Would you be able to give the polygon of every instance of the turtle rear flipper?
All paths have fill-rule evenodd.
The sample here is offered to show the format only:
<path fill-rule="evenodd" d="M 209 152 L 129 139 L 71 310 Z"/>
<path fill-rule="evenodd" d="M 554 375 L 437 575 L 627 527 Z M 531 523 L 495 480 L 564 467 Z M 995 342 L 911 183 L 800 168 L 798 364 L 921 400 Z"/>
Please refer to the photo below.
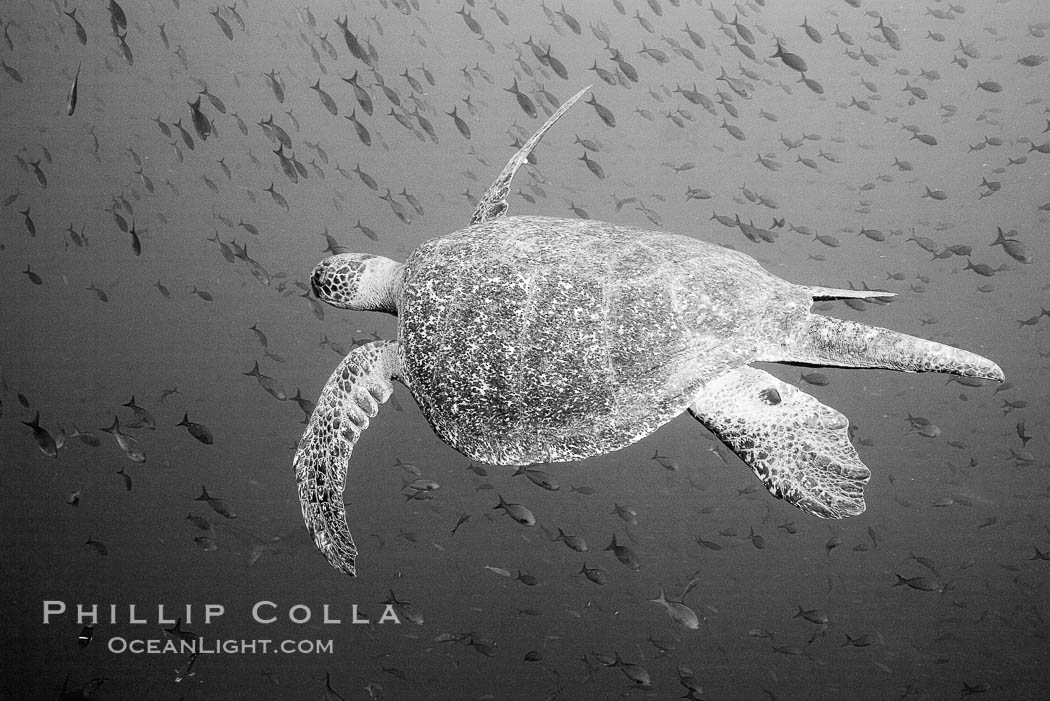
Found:
<path fill-rule="evenodd" d="M 912 336 L 892 330 L 848 320 L 811 314 L 807 318 L 799 333 L 785 342 L 775 353 L 778 361 L 840 366 L 882 368 L 908 372 L 938 372 L 1003 382 L 1005 378 L 1003 371 L 996 363 L 975 353 L 944 344 Z"/>
<path fill-rule="evenodd" d="M 393 391 L 392 378 L 400 375 L 396 341 L 364 344 L 351 351 L 339 365 L 323 389 L 305 432 L 299 443 L 294 462 L 302 511 L 306 525 L 317 546 L 333 566 L 351 576 L 356 576 L 356 557 L 358 552 L 347 524 L 343 495 L 352 450 L 361 434 L 369 425 L 369 419 L 377 414 L 379 405 L 387 400 Z"/>
<path fill-rule="evenodd" d="M 870 471 L 861 461 L 848 436 L 848 420 L 839 412 L 822 404 L 811 396 L 763 371 L 745 366 L 708 382 L 689 407 L 691 413 L 748 464 L 773 495 L 791 503 L 803 511 L 824 518 L 841 518 L 858 515 L 864 511 L 863 487 L 870 478 Z"/>

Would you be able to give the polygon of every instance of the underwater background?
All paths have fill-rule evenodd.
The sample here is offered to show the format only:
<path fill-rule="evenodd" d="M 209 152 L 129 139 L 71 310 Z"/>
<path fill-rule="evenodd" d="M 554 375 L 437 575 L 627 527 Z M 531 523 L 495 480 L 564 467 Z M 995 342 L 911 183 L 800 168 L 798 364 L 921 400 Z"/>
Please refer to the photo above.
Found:
<path fill-rule="evenodd" d="M 2 698 L 298 699 L 811 698 L 1046 698 L 1050 564 L 1047 343 L 1050 8 L 1038 1 L 970 2 L 600 0 L 592 2 L 252 2 L 11 0 L 0 5 L 0 329 Z M 370 252 L 402 260 L 422 241 L 465 227 L 476 202 L 512 154 L 561 102 L 590 83 L 591 91 L 547 135 L 511 186 L 510 212 L 596 219 L 683 234 L 742 250 L 791 283 L 890 290 L 891 302 L 819 302 L 816 310 L 956 345 L 997 361 L 1008 377 L 1004 385 L 885 371 L 762 365 L 849 417 L 854 444 L 872 472 L 865 514 L 844 521 L 819 521 L 770 496 L 746 466 L 687 414 L 619 453 L 524 473 L 472 463 L 436 438 L 401 385 L 355 448 L 346 494 L 350 526 L 361 551 L 355 580 L 332 569 L 305 535 L 291 461 L 312 402 L 348 348 L 397 333 L 393 316 L 324 307 L 308 293 L 311 267 L 335 250 Z M 293 640 L 298 652 L 116 652 L 122 641 L 190 642 Z M 495 507 L 501 498 L 532 510 L 539 525 L 526 529 Z M 699 627 L 659 602 L 662 593 L 696 613 Z M 77 621 L 76 606 L 98 606 L 97 626 Z M 631 551 L 625 563 L 606 548 L 614 539 Z M 205 606 L 221 605 L 226 613 L 206 624 Z M 45 623 L 46 601 L 67 607 Z"/>

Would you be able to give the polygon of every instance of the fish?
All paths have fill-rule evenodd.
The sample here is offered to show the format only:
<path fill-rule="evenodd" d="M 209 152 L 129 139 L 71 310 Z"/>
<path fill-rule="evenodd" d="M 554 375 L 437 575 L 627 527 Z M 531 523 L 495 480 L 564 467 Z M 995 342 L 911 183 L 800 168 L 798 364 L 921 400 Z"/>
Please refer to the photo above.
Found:
<path fill-rule="evenodd" d="M 423 216 L 424 212 L 423 208 L 417 197 L 410 193 L 408 193 L 406 188 L 403 188 L 399 194 L 404 198 L 419 216 Z"/>
<path fill-rule="evenodd" d="M 58 458 L 58 447 L 55 440 L 49 432 L 40 426 L 39 421 L 40 415 L 38 410 L 31 422 L 21 422 L 33 431 L 33 438 L 40 450 L 47 456 L 53 458 Z"/>
<path fill-rule="evenodd" d="M 650 460 L 655 461 L 664 469 L 670 471 L 677 471 L 679 468 L 677 461 L 668 456 L 660 455 L 658 449 L 650 459 Z"/>
<path fill-rule="evenodd" d="M 233 40 L 233 34 L 232 29 L 229 24 L 219 13 L 219 8 L 217 7 L 209 12 L 215 20 L 220 29 L 227 39 L 231 41 Z"/>
<path fill-rule="evenodd" d="M 211 523 L 205 518 L 191 514 L 187 514 L 186 520 L 188 520 L 199 529 L 207 531 L 212 529 Z"/>
<path fill-rule="evenodd" d="M 83 649 L 90 643 L 93 637 L 94 627 L 89 625 L 83 627 L 78 636 L 77 642 L 79 647 Z"/>
<path fill-rule="evenodd" d="M 109 0 L 108 5 L 108 10 L 110 13 L 112 26 L 115 34 L 117 29 L 125 32 L 127 28 L 127 21 L 125 13 L 119 4 L 114 0 Z"/>
<path fill-rule="evenodd" d="M 609 127 L 615 127 L 616 122 L 615 117 L 611 111 L 606 107 L 597 102 L 596 98 L 592 95 L 589 100 L 584 101 L 593 107 L 601 120 Z"/>
<path fill-rule="evenodd" d="M 360 141 L 366 146 L 371 146 L 371 135 L 367 128 L 356 118 L 356 109 L 352 111 L 351 115 L 345 115 L 343 116 L 354 125 L 355 131 Z M 390 114 L 395 115 L 392 108 Z"/>
<path fill-rule="evenodd" d="M 658 597 L 650 599 L 647 601 L 663 606 L 666 612 L 671 619 L 685 628 L 695 630 L 699 628 L 699 619 L 696 613 L 689 607 L 681 602 L 668 601 L 661 586 Z"/>
<path fill-rule="evenodd" d="M 588 568 L 584 562 L 578 574 L 582 574 L 587 577 L 587 579 L 598 585 L 605 585 L 607 582 L 607 576 L 605 572 L 599 568 Z"/>
<path fill-rule="evenodd" d="M 0 66 L 8 75 L 11 79 L 18 83 L 24 83 L 24 78 L 17 69 L 9 65 L 2 59 L 0 59 Z"/>
<path fill-rule="evenodd" d="M 103 542 L 96 540 L 90 536 L 84 544 L 92 548 L 101 556 L 108 556 L 108 549 Z"/>
<path fill-rule="evenodd" d="M 575 551 L 580 552 L 586 552 L 588 547 L 584 539 L 580 536 L 566 534 L 561 528 L 558 528 L 558 536 L 552 538 L 552 541 L 557 542 L 559 541 L 565 543 L 566 546 Z"/>
<path fill-rule="evenodd" d="M 260 386 L 268 393 L 276 399 L 282 401 L 288 399 L 287 393 L 274 378 L 262 374 L 259 367 L 258 361 L 257 360 L 251 370 L 241 374 L 256 378 Z"/>
<path fill-rule="evenodd" d="M 130 476 L 126 472 L 124 468 L 123 468 L 116 473 L 121 475 L 125 488 L 125 490 L 129 492 L 132 491 L 132 480 Z"/>
<path fill-rule="evenodd" d="M 224 500 L 209 495 L 204 485 L 202 485 L 202 494 L 193 500 L 204 501 L 217 513 L 228 519 L 233 519 L 237 518 L 237 514 L 235 514 Z"/>
<path fill-rule="evenodd" d="M 38 183 L 42 187 L 46 189 L 48 181 L 46 175 L 40 166 L 40 160 L 35 161 L 31 161 L 30 165 L 33 172 L 34 176 Z"/>
<path fill-rule="evenodd" d="M 617 503 L 614 504 L 614 510 L 610 513 L 614 513 L 627 523 L 630 525 L 638 525 L 637 517 L 638 515 L 636 510 L 628 506 L 623 506 Z"/>
<path fill-rule="evenodd" d="M 191 110 L 192 123 L 199 138 L 204 141 L 213 134 L 211 124 L 201 111 L 201 97 L 199 94 L 193 103 L 187 102 Z"/>
<path fill-rule="evenodd" d="M 394 606 L 398 615 L 409 622 L 417 625 L 421 625 L 425 622 L 422 613 L 411 603 L 398 599 L 391 589 L 386 600 L 381 603 Z"/>
<path fill-rule="evenodd" d="M 284 146 L 282 143 L 277 150 L 272 151 L 278 158 L 282 171 L 293 184 L 299 183 L 299 173 L 293 162 L 294 161 L 283 153 Z M 295 158 L 293 153 L 292 158 Z"/>
<path fill-rule="evenodd" d="M 793 618 L 797 618 L 801 617 L 805 620 L 818 625 L 827 625 L 829 621 L 829 616 L 824 610 L 820 609 L 805 610 L 800 604 L 798 610 L 793 616 Z"/>
<path fill-rule="evenodd" d="M 640 569 L 640 565 L 633 551 L 627 546 L 618 543 L 615 533 L 613 534 L 611 543 L 604 550 L 613 552 L 617 559 L 623 564 L 631 569 L 636 571 Z"/>
<path fill-rule="evenodd" d="M 24 225 L 28 234 L 32 237 L 36 235 L 36 229 L 35 224 L 30 214 L 32 208 L 28 207 L 24 210 L 20 210 L 19 213 L 24 217 Z"/>
<path fill-rule="evenodd" d="M 81 64 L 79 64 L 67 95 L 67 103 L 66 110 L 67 116 L 73 116 L 77 105 L 78 95 L 78 83 L 81 70 Z"/>
<path fill-rule="evenodd" d="M 111 426 L 99 429 L 113 435 L 118 445 L 131 462 L 142 463 L 146 462 L 146 453 L 140 442 L 134 437 L 126 433 L 122 432 L 118 416 L 114 416 L 114 421 Z"/>
<path fill-rule="evenodd" d="M 152 430 L 156 430 L 156 421 L 149 411 L 142 407 L 136 404 L 134 394 L 127 403 L 121 405 L 132 409 L 139 426 Z"/>
<path fill-rule="evenodd" d="M 282 195 L 275 190 L 273 181 L 269 187 L 264 189 L 266 192 L 270 193 L 272 200 L 279 206 L 288 211 L 290 210 L 289 204 L 283 195 Z"/>
<path fill-rule="evenodd" d="M 91 447 L 97 448 L 101 446 L 101 441 L 97 435 L 88 431 L 81 431 L 74 422 L 71 437 L 75 437 L 80 438 L 81 442 Z"/>
<path fill-rule="evenodd" d="M 418 106 L 412 114 L 415 118 L 421 129 L 426 133 L 433 143 L 439 143 L 438 137 L 432 125 L 419 111 Z"/>
<path fill-rule="evenodd" d="M 328 112 L 334 116 L 338 116 L 338 109 L 332 97 L 320 87 L 320 80 L 318 79 L 314 85 L 310 86 L 318 95 L 322 104 Z"/>
<path fill-rule="evenodd" d="M 188 412 L 184 412 L 184 418 L 176 425 L 186 427 L 190 435 L 205 445 L 209 445 L 213 443 L 213 437 L 211 431 L 203 424 L 192 422 L 188 419 Z"/>
<path fill-rule="evenodd" d="M 126 31 L 122 34 L 116 34 L 119 42 L 119 51 L 122 57 L 129 66 L 133 65 L 134 61 L 133 54 L 129 46 L 126 41 Z"/>
<path fill-rule="evenodd" d="M 537 116 L 537 110 L 535 110 L 535 105 L 532 101 L 518 86 L 518 79 L 514 78 L 513 84 L 507 88 L 503 88 L 505 91 L 511 93 L 518 102 L 518 106 L 529 116 L 534 120 Z"/>
<path fill-rule="evenodd" d="M 195 146 L 195 143 L 192 137 L 181 124 L 181 118 L 172 124 L 179 132 L 181 140 L 188 149 L 194 150 Z"/>
<path fill-rule="evenodd" d="M 358 162 L 352 172 L 356 173 L 361 181 L 368 187 L 374 191 L 378 192 L 378 185 L 375 179 L 369 174 L 360 169 L 360 165 Z"/>
<path fill-rule="evenodd" d="M 463 524 L 470 519 L 471 515 L 469 514 L 461 514 L 457 520 L 456 524 L 451 530 L 451 535 L 454 535 Z"/>
<path fill-rule="evenodd" d="M 214 539 L 209 536 L 194 536 L 194 541 L 203 552 L 213 552 L 218 550 L 218 546 Z"/>
<path fill-rule="evenodd" d="M 515 581 L 520 581 L 526 586 L 536 586 L 539 582 L 538 578 L 534 576 L 527 573 L 523 573 L 519 567 L 517 577 L 515 577 Z"/>
<path fill-rule="evenodd" d="M 1016 239 L 1008 238 L 1001 227 L 997 227 L 997 237 L 989 246 L 1000 245 L 1005 252 L 1012 258 L 1023 264 L 1029 264 L 1034 260 L 1022 241 Z"/>
<path fill-rule="evenodd" d="M 79 42 L 83 45 L 87 45 L 87 37 L 86 32 L 81 22 L 77 19 L 76 14 L 77 7 L 68 12 L 63 9 L 63 12 L 74 24 L 75 33 Z"/>
<path fill-rule="evenodd" d="M 521 525 L 531 527 L 536 525 L 536 519 L 533 513 L 524 505 L 506 502 L 498 492 L 499 503 L 492 509 L 503 509 L 506 514 Z"/>
<path fill-rule="evenodd" d="M 394 199 L 389 188 L 388 187 L 385 194 L 379 198 L 388 201 L 394 214 L 405 224 L 411 224 L 411 219 L 407 212 L 401 204 Z"/>
<path fill-rule="evenodd" d="M 133 219 L 130 228 L 128 232 L 132 239 L 132 250 L 135 256 L 141 256 L 142 250 L 142 246 L 141 241 L 135 228 L 135 220 Z"/>
<path fill-rule="evenodd" d="M 588 169 L 600 180 L 604 180 L 606 176 L 603 169 L 599 163 L 594 160 L 589 158 L 586 151 L 584 151 L 582 156 L 576 160 L 582 160 Z"/>
<path fill-rule="evenodd" d="M 807 72 L 808 66 L 804 59 L 796 54 L 786 51 L 778 40 L 776 47 L 776 52 L 769 58 L 780 58 L 783 64 L 796 71 L 803 74 Z"/>
<path fill-rule="evenodd" d="M 716 542 L 708 540 L 703 539 L 701 535 L 696 535 L 695 541 L 700 545 L 710 550 L 717 551 L 722 550 L 722 546 Z"/>
<path fill-rule="evenodd" d="M 905 578 L 896 573 L 897 581 L 893 586 L 895 587 L 904 585 L 920 591 L 936 592 L 943 593 L 947 586 L 946 584 L 923 576 L 911 578 Z"/>
<path fill-rule="evenodd" d="M 624 662 L 617 652 L 615 655 L 615 661 L 611 666 L 618 667 L 638 688 L 647 689 L 651 688 L 651 677 L 648 671 L 642 666 L 637 664 Z"/>
<path fill-rule="evenodd" d="M 283 85 L 281 83 L 276 74 L 276 69 L 272 69 L 269 74 L 263 74 L 270 88 L 278 102 L 279 103 L 283 104 L 285 96 Z"/>
<path fill-rule="evenodd" d="M 369 56 L 355 35 L 349 30 L 348 25 L 349 21 L 348 16 L 344 16 L 341 22 L 337 17 L 335 21 L 337 25 L 343 33 L 345 43 L 353 56 L 359 60 L 369 64 Z"/>
<path fill-rule="evenodd" d="M 720 127 L 727 130 L 731 136 L 739 141 L 746 141 L 746 134 L 736 125 L 728 124 L 724 118 Z"/>
<path fill-rule="evenodd" d="M 357 101 L 360 107 L 370 116 L 373 114 L 374 105 L 370 95 L 363 87 L 358 84 L 358 71 L 356 70 L 351 78 L 342 78 L 342 80 L 350 85 L 353 89 Z"/>

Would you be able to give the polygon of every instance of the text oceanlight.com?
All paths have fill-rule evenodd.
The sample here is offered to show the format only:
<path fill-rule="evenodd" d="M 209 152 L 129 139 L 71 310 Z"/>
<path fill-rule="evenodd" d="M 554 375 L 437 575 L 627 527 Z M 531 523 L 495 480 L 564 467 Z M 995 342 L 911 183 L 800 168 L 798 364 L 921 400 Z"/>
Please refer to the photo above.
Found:
<path fill-rule="evenodd" d="M 278 653 L 287 654 L 333 654 L 333 640 L 284 640 L 276 641 L 264 639 L 248 640 L 229 639 L 225 640 L 213 640 L 202 637 L 187 639 L 129 639 L 118 636 L 110 637 L 107 647 L 111 653 L 152 654 L 256 654 Z"/>

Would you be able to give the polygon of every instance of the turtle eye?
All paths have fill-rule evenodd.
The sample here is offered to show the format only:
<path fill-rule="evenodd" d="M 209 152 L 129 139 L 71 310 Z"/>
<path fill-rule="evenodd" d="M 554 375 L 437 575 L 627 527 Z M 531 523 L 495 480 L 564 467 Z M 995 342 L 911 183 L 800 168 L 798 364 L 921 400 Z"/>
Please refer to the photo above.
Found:
<path fill-rule="evenodd" d="M 782 400 L 778 391 L 774 388 L 766 388 L 759 393 L 759 398 L 768 405 L 773 406 L 778 405 Z"/>

